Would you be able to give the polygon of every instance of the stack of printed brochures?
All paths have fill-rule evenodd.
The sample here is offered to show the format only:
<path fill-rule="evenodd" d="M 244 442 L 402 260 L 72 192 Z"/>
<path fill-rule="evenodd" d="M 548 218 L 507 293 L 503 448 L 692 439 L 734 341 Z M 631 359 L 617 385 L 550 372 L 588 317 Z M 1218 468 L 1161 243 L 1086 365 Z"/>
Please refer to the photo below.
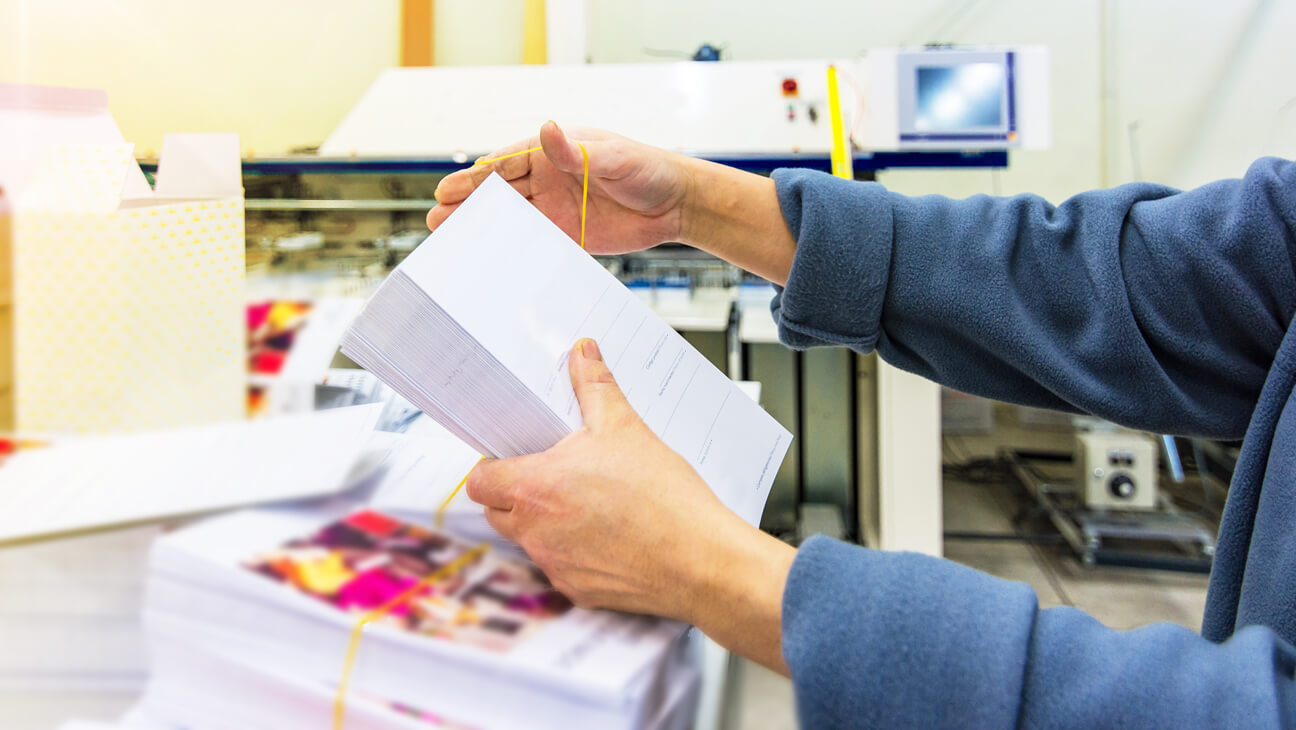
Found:
<path fill-rule="evenodd" d="M 461 565 L 364 626 L 341 704 L 346 728 L 685 728 L 690 724 L 699 685 L 683 624 L 653 618 L 577 608 L 551 588 L 541 572 L 517 552 L 488 548 L 475 555 L 476 543 L 366 507 L 338 514 L 332 505 L 325 509 L 259 509 L 216 518 L 159 539 L 152 553 L 145 622 L 150 641 L 153 678 L 142 703 L 127 721 L 141 727 L 231 728 L 331 728 L 355 623 L 443 567 Z"/>

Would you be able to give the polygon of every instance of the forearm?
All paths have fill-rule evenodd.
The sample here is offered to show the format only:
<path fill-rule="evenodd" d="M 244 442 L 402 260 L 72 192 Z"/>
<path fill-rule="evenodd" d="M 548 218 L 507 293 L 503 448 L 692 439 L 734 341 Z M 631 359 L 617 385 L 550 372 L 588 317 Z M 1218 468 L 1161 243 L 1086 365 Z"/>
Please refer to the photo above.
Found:
<path fill-rule="evenodd" d="M 734 525 L 726 525 L 699 535 L 692 564 L 697 570 L 689 577 L 683 617 L 725 648 L 787 676 L 789 671 L 782 652 L 781 612 L 784 587 L 795 556 L 795 548 L 734 518 Z"/>
<path fill-rule="evenodd" d="M 990 727 L 1296 727 L 1296 718 L 1283 716 L 1296 706 L 1292 648 L 1266 628 L 1248 627 L 1220 646 L 1183 627 L 1158 624 L 1131 631 L 1114 631 L 1072 607 L 1040 610 L 1034 592 L 1024 584 L 999 579 L 954 563 L 916 554 L 873 551 L 816 536 L 803 543 L 787 582 L 784 603 L 784 652 L 792 672 L 801 727 Z"/>
<path fill-rule="evenodd" d="M 785 223 L 773 182 L 770 178 L 741 171 L 726 165 L 685 157 L 682 162 L 688 183 L 681 219 L 681 237 L 683 242 L 712 254 L 779 285 L 786 283 L 796 249 L 796 242 Z"/>
<path fill-rule="evenodd" d="M 796 259 L 785 290 L 772 304 L 782 339 L 796 348 L 839 343 L 864 351 L 874 349 L 892 364 L 957 389 L 1005 401 L 1090 413 L 1143 430 L 1240 438 L 1296 306 L 1291 210 L 1296 209 L 1296 164 L 1270 160 L 1255 164 L 1243 180 L 1224 181 L 1187 192 L 1142 183 L 1080 194 L 1056 206 L 1036 196 L 956 199 L 896 196 L 877 184 L 846 181 L 807 171 L 783 170 L 774 174 L 787 223 L 798 239 Z"/>

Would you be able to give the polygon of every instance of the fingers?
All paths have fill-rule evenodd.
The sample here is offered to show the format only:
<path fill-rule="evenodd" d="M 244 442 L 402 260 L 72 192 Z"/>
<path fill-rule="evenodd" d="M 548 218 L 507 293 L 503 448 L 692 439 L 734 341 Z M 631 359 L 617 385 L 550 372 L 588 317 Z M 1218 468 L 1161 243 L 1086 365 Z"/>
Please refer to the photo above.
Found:
<path fill-rule="evenodd" d="M 591 179 L 617 179 L 624 177 L 626 168 L 633 163 L 625 148 L 625 140 L 597 130 L 575 129 L 577 138 L 573 139 L 553 121 L 548 121 L 541 129 L 538 139 L 546 157 L 559 169 L 579 178 L 583 175 L 587 156 Z"/>
<path fill-rule="evenodd" d="M 539 134 L 539 141 L 545 155 L 558 169 L 571 174 L 582 174 L 584 166 L 584 156 L 579 145 L 569 139 L 557 124 L 552 121 L 547 121 L 542 127 Z"/>
<path fill-rule="evenodd" d="M 569 367 L 572 384 L 586 425 L 596 428 L 610 424 L 622 418 L 637 416 L 614 379 L 595 341 L 585 338 L 576 343 L 569 356 Z"/>
<path fill-rule="evenodd" d="M 446 220 L 458 207 L 461 203 L 453 203 L 449 204 L 439 203 L 427 213 L 427 223 L 429 230 L 434 230 Z M 531 199 L 533 191 L 531 176 L 525 176 L 508 182 L 508 184 L 521 194 L 524 198 Z"/>
<path fill-rule="evenodd" d="M 438 204 L 429 210 L 427 217 L 427 225 L 430 230 L 435 230 L 442 223 L 458 208 L 458 204 Z"/>
<path fill-rule="evenodd" d="M 433 194 L 438 203 L 451 204 L 461 202 L 494 172 L 499 173 L 504 179 L 509 180 L 521 177 L 530 171 L 530 155 L 520 155 L 490 163 L 477 165 L 455 172 L 442 179 Z"/>
<path fill-rule="evenodd" d="M 483 164 L 477 164 L 449 175 L 442 179 L 433 195 L 441 203 L 453 204 L 462 201 L 494 171 L 508 181 L 524 176 L 531 171 L 531 155 L 527 154 L 505 157 L 510 154 L 535 147 L 540 143 L 535 136 L 509 145 L 486 155 L 482 159 L 506 158 Z"/>
<path fill-rule="evenodd" d="M 512 510 L 503 510 L 491 507 L 485 507 L 485 516 L 489 525 L 503 536 L 509 539 L 514 539 L 516 535 L 516 521 Z"/>
<path fill-rule="evenodd" d="M 513 507 L 513 489 L 516 482 L 517 471 L 512 459 L 487 459 L 480 460 L 470 473 L 465 484 L 465 488 L 470 499 L 487 507 L 507 511 Z"/>
<path fill-rule="evenodd" d="M 483 157 L 493 162 L 478 164 L 451 174 L 442 179 L 433 195 L 442 204 L 454 204 L 462 201 L 493 172 L 510 181 L 521 179 L 531 172 L 534 161 L 533 154 L 509 155 L 539 146 L 550 163 L 562 171 L 578 176 L 583 175 L 586 153 L 589 157 L 591 178 L 615 178 L 626 165 L 628 158 L 619 138 L 597 130 L 580 130 L 581 143 L 574 141 L 552 120 L 543 125 L 538 136 L 519 141 L 497 150 Z M 586 149 L 582 154 L 581 144 Z"/>

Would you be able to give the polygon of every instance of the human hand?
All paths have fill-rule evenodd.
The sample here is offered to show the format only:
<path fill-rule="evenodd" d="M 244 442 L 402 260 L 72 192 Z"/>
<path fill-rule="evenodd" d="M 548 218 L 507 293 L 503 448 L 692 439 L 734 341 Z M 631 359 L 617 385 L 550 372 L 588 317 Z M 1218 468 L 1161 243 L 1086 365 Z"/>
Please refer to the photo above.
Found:
<path fill-rule="evenodd" d="M 579 141 L 589 155 L 589 187 L 585 246 L 593 254 L 624 253 L 648 248 L 664 242 L 681 240 L 683 208 L 691 185 L 687 158 L 601 130 L 573 129 L 570 137 L 551 120 L 543 125 L 538 136 L 511 145 L 488 155 L 487 159 L 538 146 L 544 149 L 458 171 L 444 178 L 434 192 L 439 204 L 427 214 L 428 228 L 435 230 L 492 171 L 498 173 L 574 240 L 579 240 L 584 163 Z"/>
<path fill-rule="evenodd" d="M 470 498 L 486 506 L 486 517 L 495 529 L 521 546 L 562 593 L 578 605 L 658 615 L 694 623 L 721 644 L 786 674 L 781 652 L 781 600 L 794 549 L 752 527 L 725 507 L 688 463 L 656 437 L 628 403 L 592 340 L 581 340 L 569 357 L 571 378 L 586 423 L 546 452 L 503 460 L 482 460 L 465 484 Z"/>

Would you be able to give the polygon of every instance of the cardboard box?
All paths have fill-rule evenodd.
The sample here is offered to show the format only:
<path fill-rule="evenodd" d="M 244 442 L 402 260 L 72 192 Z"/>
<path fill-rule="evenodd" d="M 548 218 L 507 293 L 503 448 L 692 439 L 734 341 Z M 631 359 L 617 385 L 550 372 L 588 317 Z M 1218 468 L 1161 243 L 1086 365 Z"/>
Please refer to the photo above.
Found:
<path fill-rule="evenodd" d="M 183 426 L 244 417 L 245 368 L 243 199 L 237 136 L 230 134 L 170 135 L 164 141 L 155 188 L 150 186 L 108 111 L 104 92 L 0 84 L 0 362 L 0 428 L 19 431 L 99 433 Z"/>

